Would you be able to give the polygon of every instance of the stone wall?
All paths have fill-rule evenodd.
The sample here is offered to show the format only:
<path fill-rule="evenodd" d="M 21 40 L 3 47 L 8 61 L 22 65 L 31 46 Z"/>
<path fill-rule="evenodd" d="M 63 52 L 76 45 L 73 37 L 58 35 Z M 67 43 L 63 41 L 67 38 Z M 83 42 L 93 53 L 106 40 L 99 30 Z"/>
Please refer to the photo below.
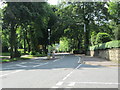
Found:
<path fill-rule="evenodd" d="M 115 60 L 119 61 L 120 59 L 120 48 L 113 48 L 113 49 L 99 50 L 92 51 L 88 51 L 87 54 L 91 56 L 94 56 L 102 58 L 109 60 Z"/>

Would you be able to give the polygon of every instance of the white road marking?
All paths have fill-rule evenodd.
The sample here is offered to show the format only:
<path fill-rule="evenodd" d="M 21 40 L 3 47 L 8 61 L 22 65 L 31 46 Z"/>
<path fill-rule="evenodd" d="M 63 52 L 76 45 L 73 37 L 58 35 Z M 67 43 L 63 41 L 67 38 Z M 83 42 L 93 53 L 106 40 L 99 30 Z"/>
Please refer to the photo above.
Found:
<path fill-rule="evenodd" d="M 81 57 L 78 56 L 79 60 L 78 59 L 78 63 L 82 63 L 80 61 Z"/>
<path fill-rule="evenodd" d="M 64 77 L 63 80 L 66 80 L 73 72 L 74 71 L 71 72 Z"/>
<path fill-rule="evenodd" d="M 22 64 L 26 64 L 28 62 L 21 62 L 23 63 L 19 63 Z"/>
<path fill-rule="evenodd" d="M 74 83 L 85 84 L 105 84 L 109 85 L 114 84 L 120 84 L 120 83 L 116 83 L 108 82 L 76 82 Z"/>
<path fill-rule="evenodd" d="M 48 62 L 47 63 L 36 65 L 32 67 L 37 67 L 42 66 L 48 64 Z"/>
<path fill-rule="evenodd" d="M 64 83 L 63 82 L 59 82 L 55 85 L 60 86 Z"/>
<path fill-rule="evenodd" d="M 25 70 L 16 70 L 16 71 L 6 74 L 0 75 L 0 77 L 6 76 L 11 74 L 23 71 Z"/>
<path fill-rule="evenodd" d="M 39 61 L 38 63 L 36 62 L 30 62 L 28 63 L 35 64 L 39 64 Z"/>
<path fill-rule="evenodd" d="M 6 76 L 11 74 L 16 73 L 21 71 L 25 71 L 23 70 L 16 70 L 15 72 L 7 73 L 9 74 L 0 75 L 0 77 Z M 36 67 L 48 64 L 48 62 L 46 63 L 34 66 L 32 67 Z M 3 68 L 6 69 L 16 69 L 14 68 Z M 18 65 L 19 65 L 19 64 L 18 63 Z M 20 64 L 20 66 L 21 66 L 21 65 Z"/>
<path fill-rule="evenodd" d="M 41 64 L 33 66 L 34 67 L 38 67 L 43 65 L 44 64 Z"/>
<path fill-rule="evenodd" d="M 71 87 L 75 85 L 75 82 L 72 82 L 67 85 Z"/>
<path fill-rule="evenodd" d="M 60 69 L 51 69 L 54 70 L 62 70 Z"/>
<path fill-rule="evenodd" d="M 58 61 L 64 58 L 64 55 L 62 58 L 52 61 L 54 62 Z"/>
<path fill-rule="evenodd" d="M 50 87 L 53 88 L 58 88 L 60 87 L 52 86 L 54 87 Z M 49 89 L 52 90 L 54 89 Z"/>
<path fill-rule="evenodd" d="M 7 73 L 7 74 L 0 75 L 0 77 L 7 76 L 7 75 L 13 74 L 13 73 L 17 73 L 17 72 L 24 71 L 24 70 L 16 70 L 15 72 Z M 20 64 L 24 64 L 28 62 L 23 62 L 19 64 L 16 64 L 16 66 L 27 67 L 27 66 L 20 65 Z M 37 67 L 48 64 L 48 62 L 43 64 L 40 64 L 32 67 Z M 8 67 L 8 68 L 3 68 L 3 69 L 15 69 L 15 67 L 12 67 L 13 65 L 8 65 L 11 66 L 11 67 Z M 15 66 L 15 65 L 14 65 Z"/>
<path fill-rule="evenodd" d="M 66 80 L 73 72 L 74 70 L 79 68 L 82 64 L 79 64 L 76 68 L 63 78 L 62 80 Z"/>
<path fill-rule="evenodd" d="M 18 64 L 15 66 L 26 67 L 28 66 L 24 66 L 22 65 Z"/>
<path fill-rule="evenodd" d="M 6 69 L 10 70 L 11 69 L 16 69 L 16 67 L 8 67 L 10 68 L 2 68 L 2 70 Z M 21 68 L 19 67 L 17 67 L 17 68 Z"/>
<path fill-rule="evenodd" d="M 53 62 L 59 61 L 61 59 L 56 59 L 58 60 L 54 60 Z"/>
<path fill-rule="evenodd" d="M 74 69 L 78 69 L 82 64 L 80 64 Z"/>
<path fill-rule="evenodd" d="M 64 90 L 71 90 L 71 88 L 69 87 L 65 87 Z"/>
<path fill-rule="evenodd" d="M 2 68 L 2 70 L 5 69 L 11 69 L 9 68 Z"/>

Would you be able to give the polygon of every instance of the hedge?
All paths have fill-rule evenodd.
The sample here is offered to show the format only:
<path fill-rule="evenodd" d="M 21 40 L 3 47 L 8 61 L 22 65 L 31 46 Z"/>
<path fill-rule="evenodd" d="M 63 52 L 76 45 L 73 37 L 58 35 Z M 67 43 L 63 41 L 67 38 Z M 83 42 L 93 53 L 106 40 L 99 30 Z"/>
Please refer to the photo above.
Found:
<path fill-rule="evenodd" d="M 95 45 L 96 44 L 97 45 L 98 44 L 105 43 L 111 41 L 111 38 L 109 34 L 105 33 L 103 33 L 99 32 L 96 37 Z"/>
<path fill-rule="evenodd" d="M 89 47 L 88 50 L 100 50 L 105 49 L 116 48 L 120 48 L 120 40 L 115 40 L 113 41 L 112 41 L 105 43 L 92 46 Z"/>

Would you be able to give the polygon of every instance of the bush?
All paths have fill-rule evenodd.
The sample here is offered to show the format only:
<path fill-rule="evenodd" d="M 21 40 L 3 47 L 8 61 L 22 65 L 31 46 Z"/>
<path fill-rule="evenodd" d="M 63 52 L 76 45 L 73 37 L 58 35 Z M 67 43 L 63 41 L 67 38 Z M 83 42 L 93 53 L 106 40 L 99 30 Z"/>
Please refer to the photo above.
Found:
<path fill-rule="evenodd" d="M 30 54 L 31 55 L 36 55 L 36 52 L 35 51 L 31 51 Z"/>
<path fill-rule="evenodd" d="M 7 46 L 2 46 L 2 52 L 8 52 L 9 51 Z"/>
<path fill-rule="evenodd" d="M 14 55 L 14 57 L 20 57 L 21 55 L 21 54 L 18 50 Z"/>
<path fill-rule="evenodd" d="M 109 34 L 105 33 L 98 33 L 96 39 L 95 44 L 105 43 L 111 41 L 111 38 Z"/>
<path fill-rule="evenodd" d="M 105 43 L 92 46 L 89 47 L 89 50 L 97 50 L 106 49 L 115 48 L 119 48 L 120 46 L 120 40 L 116 40 L 112 41 Z"/>
<path fill-rule="evenodd" d="M 113 31 L 114 32 L 115 40 L 120 40 L 120 24 L 117 26 L 116 27 Z"/>
<path fill-rule="evenodd" d="M 91 37 L 90 41 L 91 39 L 91 45 L 95 45 L 96 37 L 97 34 L 94 32 L 92 32 Z"/>
<path fill-rule="evenodd" d="M 73 53 L 75 54 L 79 54 L 79 50 L 74 50 Z"/>

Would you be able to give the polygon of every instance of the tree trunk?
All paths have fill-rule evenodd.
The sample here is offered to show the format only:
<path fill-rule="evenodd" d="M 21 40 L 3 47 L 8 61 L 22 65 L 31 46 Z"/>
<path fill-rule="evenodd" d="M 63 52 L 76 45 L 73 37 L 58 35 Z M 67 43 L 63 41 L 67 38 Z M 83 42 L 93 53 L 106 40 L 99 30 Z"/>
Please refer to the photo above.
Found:
<path fill-rule="evenodd" d="M 78 49 L 79 53 L 81 49 L 81 40 L 82 39 L 78 38 Z"/>
<path fill-rule="evenodd" d="M 85 19 L 86 28 L 86 32 L 84 32 L 85 34 L 85 54 L 87 54 L 88 46 L 89 48 L 89 44 L 90 40 L 89 42 L 90 34 L 89 36 L 90 32 L 89 25 L 89 20 Z"/>
<path fill-rule="evenodd" d="M 31 50 L 30 46 L 30 42 L 27 36 L 26 39 L 28 46 L 28 50 L 29 54 Z"/>
<path fill-rule="evenodd" d="M 11 59 L 14 58 L 14 35 L 15 31 L 14 28 L 14 24 L 11 24 L 10 35 L 10 57 Z"/>
<path fill-rule="evenodd" d="M 24 40 L 24 55 L 26 52 L 26 30 L 23 30 Z"/>

